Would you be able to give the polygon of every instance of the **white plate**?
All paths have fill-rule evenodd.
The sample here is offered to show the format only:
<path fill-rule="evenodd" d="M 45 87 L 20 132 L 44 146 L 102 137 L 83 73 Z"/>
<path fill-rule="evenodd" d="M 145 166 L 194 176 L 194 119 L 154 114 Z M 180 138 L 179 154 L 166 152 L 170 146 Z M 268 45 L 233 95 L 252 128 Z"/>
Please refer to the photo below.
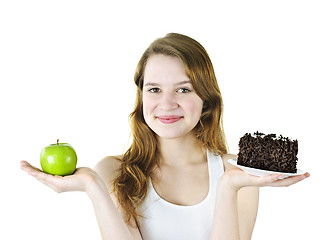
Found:
<path fill-rule="evenodd" d="M 300 175 L 305 173 L 305 172 L 299 169 L 297 169 L 297 173 L 287 173 L 271 171 L 259 169 L 243 166 L 237 164 L 237 159 L 229 159 L 228 162 L 233 165 L 239 168 L 245 172 L 252 175 L 259 176 L 265 176 L 273 174 L 280 174 L 284 175 L 279 179 L 281 179 L 292 176 Z"/>

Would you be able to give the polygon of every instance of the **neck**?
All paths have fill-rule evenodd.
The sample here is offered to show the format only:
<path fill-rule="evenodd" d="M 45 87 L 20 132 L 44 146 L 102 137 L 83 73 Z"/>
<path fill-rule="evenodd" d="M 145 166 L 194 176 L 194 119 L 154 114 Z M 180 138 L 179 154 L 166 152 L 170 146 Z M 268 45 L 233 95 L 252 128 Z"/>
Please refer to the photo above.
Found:
<path fill-rule="evenodd" d="M 191 134 L 187 135 L 182 138 L 172 139 L 164 139 L 159 137 L 158 140 L 160 152 L 160 165 L 177 166 L 181 166 L 189 164 L 193 164 L 200 163 L 206 161 L 206 150 L 199 143 L 195 136 Z"/>

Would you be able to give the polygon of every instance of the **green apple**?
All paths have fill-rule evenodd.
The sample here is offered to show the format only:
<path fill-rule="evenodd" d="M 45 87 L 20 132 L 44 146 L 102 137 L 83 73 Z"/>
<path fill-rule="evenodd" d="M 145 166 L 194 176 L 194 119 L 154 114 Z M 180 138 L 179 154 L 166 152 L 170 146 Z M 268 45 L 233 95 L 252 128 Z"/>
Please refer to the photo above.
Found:
<path fill-rule="evenodd" d="M 45 173 L 63 176 L 72 174 L 75 171 L 77 162 L 77 156 L 75 151 L 71 145 L 67 143 L 59 143 L 58 139 L 56 144 L 52 144 L 42 149 L 40 156 L 40 161 L 42 169 Z"/>

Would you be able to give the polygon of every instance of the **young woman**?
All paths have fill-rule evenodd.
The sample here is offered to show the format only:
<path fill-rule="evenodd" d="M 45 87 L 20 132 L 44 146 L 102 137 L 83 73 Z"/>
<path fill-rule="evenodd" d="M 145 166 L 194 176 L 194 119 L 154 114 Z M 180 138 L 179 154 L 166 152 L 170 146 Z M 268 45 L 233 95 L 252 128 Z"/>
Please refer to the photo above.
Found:
<path fill-rule="evenodd" d="M 250 239 L 255 223 L 258 206 L 259 186 L 289 186 L 307 178 L 309 173 L 280 180 L 280 175 L 276 174 L 265 177 L 258 177 L 247 174 L 229 164 L 227 160 L 238 156 L 227 154 L 226 141 L 222 125 L 223 102 L 212 64 L 206 51 L 197 41 L 184 35 L 172 33 L 153 42 L 142 56 L 137 68 L 134 81 L 137 86 L 137 95 L 135 108 L 130 116 L 133 138 L 131 146 L 122 156 L 108 157 L 100 161 L 93 170 L 89 168 L 78 168 L 73 175 L 62 177 L 45 174 L 25 161 L 21 161 L 21 168 L 57 192 L 74 191 L 85 191 L 93 204 L 101 233 L 103 239 L 144 239 L 149 240 L 197 239 Z"/>

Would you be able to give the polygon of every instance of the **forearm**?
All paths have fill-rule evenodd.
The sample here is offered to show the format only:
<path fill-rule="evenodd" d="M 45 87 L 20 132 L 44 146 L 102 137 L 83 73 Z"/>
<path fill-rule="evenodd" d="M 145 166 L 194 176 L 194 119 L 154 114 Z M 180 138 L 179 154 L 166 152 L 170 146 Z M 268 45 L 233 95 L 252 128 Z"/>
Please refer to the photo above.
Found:
<path fill-rule="evenodd" d="M 216 202 L 213 222 L 211 236 L 211 240 L 217 240 L 215 239 L 224 240 L 239 240 L 240 238 L 239 225 L 237 203 L 237 190 L 230 187 L 226 181 L 220 181 L 217 190 Z"/>
<path fill-rule="evenodd" d="M 103 240 L 111 239 L 124 240 L 133 239 L 133 238 L 127 226 L 122 217 L 118 211 L 112 199 L 103 182 L 95 181 L 89 188 L 91 189 L 87 193 L 92 202 L 97 220 L 101 234 Z"/>

